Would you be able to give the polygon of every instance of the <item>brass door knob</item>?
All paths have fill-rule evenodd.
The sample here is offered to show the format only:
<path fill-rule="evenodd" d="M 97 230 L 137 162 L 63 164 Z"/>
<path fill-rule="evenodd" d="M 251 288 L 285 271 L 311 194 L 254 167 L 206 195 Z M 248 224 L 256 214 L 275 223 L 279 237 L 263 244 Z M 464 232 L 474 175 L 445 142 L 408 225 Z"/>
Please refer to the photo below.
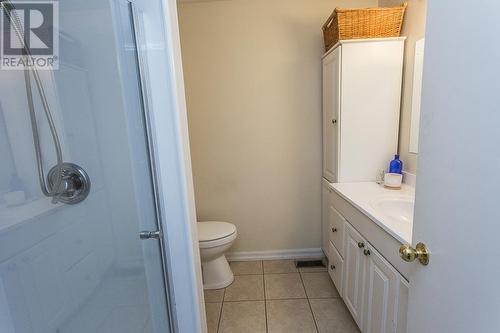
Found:
<path fill-rule="evenodd" d="M 409 262 L 413 262 L 416 258 L 423 265 L 427 265 L 429 262 L 429 252 L 425 244 L 421 243 L 418 243 L 415 249 L 413 248 L 409 245 L 401 245 L 399 252 L 400 256 L 404 261 Z"/>

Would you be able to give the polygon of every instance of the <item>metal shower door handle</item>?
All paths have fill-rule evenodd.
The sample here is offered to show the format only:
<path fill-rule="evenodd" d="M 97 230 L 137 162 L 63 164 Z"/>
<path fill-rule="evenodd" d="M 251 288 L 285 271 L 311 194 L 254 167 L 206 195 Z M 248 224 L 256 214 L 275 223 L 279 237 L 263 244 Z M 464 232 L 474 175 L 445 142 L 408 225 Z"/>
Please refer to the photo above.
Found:
<path fill-rule="evenodd" d="M 155 239 L 159 239 L 161 234 L 160 231 L 156 230 L 158 231 L 141 231 L 139 234 L 140 239 L 142 240 Z"/>

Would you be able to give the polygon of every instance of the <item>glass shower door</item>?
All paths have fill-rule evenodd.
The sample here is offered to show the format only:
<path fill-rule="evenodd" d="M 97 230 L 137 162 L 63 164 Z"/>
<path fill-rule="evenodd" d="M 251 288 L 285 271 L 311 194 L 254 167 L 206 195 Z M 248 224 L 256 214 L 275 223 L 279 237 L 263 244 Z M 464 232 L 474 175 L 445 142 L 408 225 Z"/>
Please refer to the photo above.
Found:
<path fill-rule="evenodd" d="M 33 78 L 27 85 L 23 70 L 0 70 L 0 333 L 46 332 L 69 333 L 145 333 L 170 331 L 169 301 L 162 259 L 162 249 L 159 240 L 139 240 L 140 230 L 159 230 L 147 129 L 147 115 L 141 82 L 134 27 L 138 22 L 132 11 L 132 4 L 123 0 L 60 0 L 58 6 L 59 69 L 38 71 L 60 142 L 64 162 L 71 162 L 83 168 L 90 178 L 90 192 L 84 200 L 75 204 L 57 202 L 43 194 L 38 176 L 33 126 L 30 122 L 28 88 L 31 88 L 43 166 L 45 172 L 55 166 L 57 158 L 50 128 L 43 112 L 43 102 Z"/>

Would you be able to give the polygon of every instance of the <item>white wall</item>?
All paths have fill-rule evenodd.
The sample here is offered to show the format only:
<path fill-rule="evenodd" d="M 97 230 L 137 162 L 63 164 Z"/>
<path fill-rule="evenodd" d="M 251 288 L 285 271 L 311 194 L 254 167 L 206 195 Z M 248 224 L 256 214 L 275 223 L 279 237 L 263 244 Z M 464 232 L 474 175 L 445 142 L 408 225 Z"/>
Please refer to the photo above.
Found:
<path fill-rule="evenodd" d="M 412 105 L 413 79 L 415 43 L 419 39 L 424 38 L 425 32 L 426 15 L 427 9 L 427 0 L 407 0 L 408 6 L 405 13 L 404 23 L 402 29 L 401 36 L 407 36 L 405 47 L 404 65 L 400 123 L 399 148 L 399 152 L 404 163 L 404 170 L 415 174 L 417 171 L 417 154 L 411 153 L 409 151 L 410 132 Z M 379 7 L 399 6 L 403 2 L 400 0 L 378 0 Z"/>
<path fill-rule="evenodd" d="M 198 220 L 222 220 L 234 223 L 238 227 L 239 237 L 231 251 L 255 251 L 320 247 L 321 198 L 321 56 L 324 52 L 321 26 L 336 6 L 347 7 L 377 6 L 377 1 L 303 0 L 233 0 L 227 1 L 192 2 L 179 4 L 179 17 L 197 210 Z"/>

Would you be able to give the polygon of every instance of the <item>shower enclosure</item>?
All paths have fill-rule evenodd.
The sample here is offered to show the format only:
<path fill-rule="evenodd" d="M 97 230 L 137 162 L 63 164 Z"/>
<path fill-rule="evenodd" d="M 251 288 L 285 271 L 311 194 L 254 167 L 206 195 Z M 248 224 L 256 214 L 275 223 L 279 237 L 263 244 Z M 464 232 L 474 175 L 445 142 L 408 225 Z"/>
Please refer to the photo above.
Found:
<path fill-rule="evenodd" d="M 51 127 L 44 113 L 44 102 L 33 73 L 27 79 L 24 70 L 0 70 L 0 333 L 46 332 L 69 333 L 133 333 L 168 332 L 174 330 L 172 295 L 163 241 L 157 239 L 161 230 L 157 180 L 154 170 L 155 152 L 152 140 L 147 81 L 144 74 L 147 63 L 144 51 L 139 46 L 143 31 L 140 8 L 127 0 L 60 0 L 58 32 L 59 44 L 59 69 L 37 71 L 57 134 L 61 152 L 58 156 Z M 81 183 L 76 180 L 58 183 L 58 158 L 61 154 L 64 162 L 79 166 L 86 175 L 88 195 L 72 202 L 44 194 L 43 181 L 68 192 Z M 30 117 L 30 108 L 35 111 L 35 124 Z M 51 168 L 55 168 L 51 177 L 46 174 Z M 39 165 L 44 170 L 39 178 Z"/>

